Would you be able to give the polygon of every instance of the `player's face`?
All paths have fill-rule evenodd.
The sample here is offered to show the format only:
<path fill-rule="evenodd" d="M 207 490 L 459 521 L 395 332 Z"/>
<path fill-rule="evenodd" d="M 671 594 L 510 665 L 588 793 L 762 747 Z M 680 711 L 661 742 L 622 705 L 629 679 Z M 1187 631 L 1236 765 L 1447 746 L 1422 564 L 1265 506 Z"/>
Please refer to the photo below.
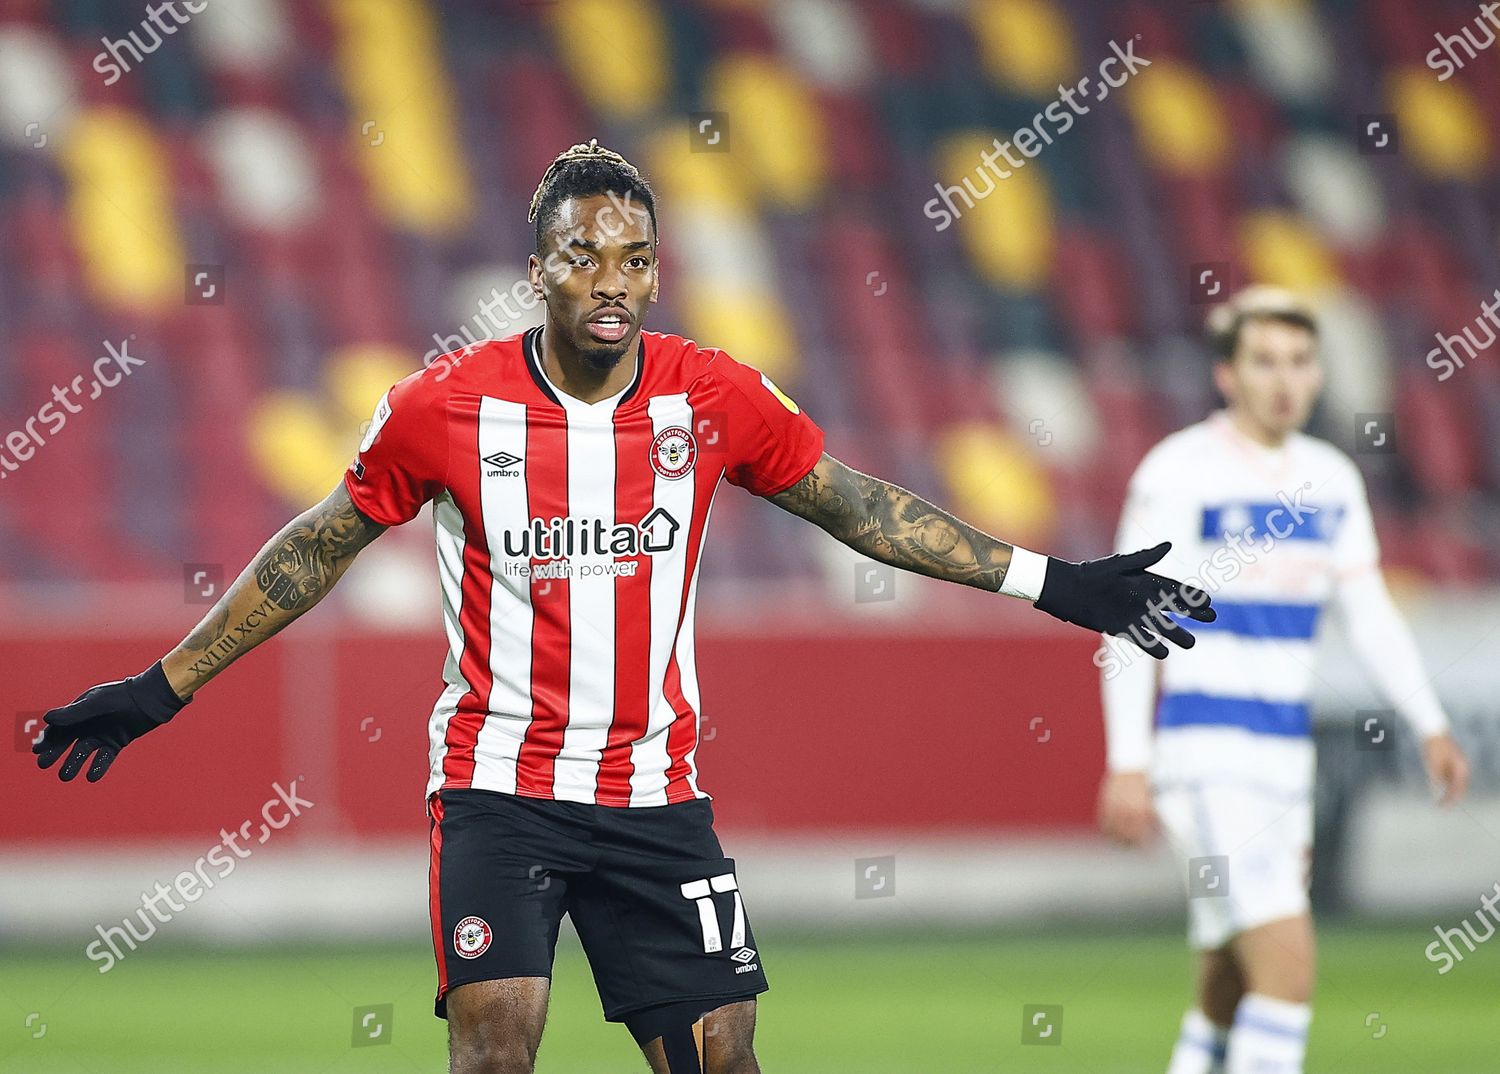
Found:
<path fill-rule="evenodd" d="M 1323 386 L 1324 377 L 1313 334 L 1302 328 L 1281 322 L 1251 320 L 1241 327 L 1237 351 L 1230 361 L 1218 363 L 1215 373 L 1216 383 L 1231 407 L 1270 437 L 1279 439 L 1306 426 Z"/>
<path fill-rule="evenodd" d="M 555 224 L 545 236 L 542 254 L 530 256 L 530 281 L 546 303 L 549 325 L 557 334 L 555 340 L 573 350 L 597 369 L 608 371 L 635 348 L 647 307 L 657 299 L 658 279 L 654 229 L 648 212 L 639 202 L 599 195 L 565 200 L 559 208 Z"/>

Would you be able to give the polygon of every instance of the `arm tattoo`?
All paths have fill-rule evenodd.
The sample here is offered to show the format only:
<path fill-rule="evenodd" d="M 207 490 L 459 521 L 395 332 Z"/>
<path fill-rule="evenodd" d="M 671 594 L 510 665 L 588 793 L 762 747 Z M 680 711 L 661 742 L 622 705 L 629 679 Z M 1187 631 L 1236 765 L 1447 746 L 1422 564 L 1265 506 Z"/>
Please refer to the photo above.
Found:
<path fill-rule="evenodd" d="M 355 555 L 385 530 L 358 512 L 341 484 L 325 501 L 297 518 L 272 539 L 235 581 L 229 591 L 168 659 L 182 666 L 187 683 L 178 684 L 182 693 L 191 693 L 235 659 L 277 633 L 318 602 L 332 588 Z"/>
<path fill-rule="evenodd" d="M 343 504 L 324 504 L 312 519 L 300 519 L 280 535 L 279 544 L 268 554 L 264 551 L 255 563 L 257 584 L 271 603 L 284 611 L 295 611 L 316 603 L 341 573 L 341 563 L 351 557 L 369 541 L 360 539 L 369 524 L 345 496 Z"/>
<path fill-rule="evenodd" d="M 978 530 L 909 491 L 853 469 L 825 454 L 814 469 L 798 483 L 770 498 L 781 507 L 816 524 L 841 541 L 876 560 L 936 578 L 998 591 L 1010 564 L 1011 546 Z"/>

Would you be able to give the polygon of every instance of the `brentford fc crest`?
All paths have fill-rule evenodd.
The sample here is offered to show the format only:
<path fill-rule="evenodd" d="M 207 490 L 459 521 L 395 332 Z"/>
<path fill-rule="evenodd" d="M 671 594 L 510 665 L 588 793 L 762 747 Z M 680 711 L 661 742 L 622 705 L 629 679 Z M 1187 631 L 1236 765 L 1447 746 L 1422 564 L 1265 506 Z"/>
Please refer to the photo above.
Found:
<path fill-rule="evenodd" d="M 459 922 L 454 931 L 454 948 L 459 956 L 466 959 L 478 958 L 490 947 L 492 940 L 492 933 L 489 925 L 481 917 L 469 916 Z"/>
<path fill-rule="evenodd" d="M 694 438 L 689 430 L 679 426 L 664 429 L 653 441 L 650 458 L 652 466 L 656 473 L 667 479 L 678 479 L 690 473 L 695 463 L 697 448 Z"/>

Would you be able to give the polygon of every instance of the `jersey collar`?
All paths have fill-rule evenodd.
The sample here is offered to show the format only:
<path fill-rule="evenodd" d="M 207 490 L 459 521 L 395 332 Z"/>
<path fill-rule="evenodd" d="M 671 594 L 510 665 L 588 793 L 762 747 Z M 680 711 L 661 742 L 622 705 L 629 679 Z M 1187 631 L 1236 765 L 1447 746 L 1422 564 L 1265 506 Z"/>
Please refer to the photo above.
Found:
<path fill-rule="evenodd" d="M 528 371 L 536 385 L 550 401 L 570 412 L 593 413 L 614 409 L 631 399 L 636 392 L 642 380 L 645 362 L 646 339 L 643 332 L 638 338 L 639 343 L 634 376 L 629 384 L 620 392 L 615 395 L 591 404 L 575 398 L 554 386 L 543 370 L 540 353 L 540 339 L 543 328 L 539 326 L 527 331 L 522 338 L 523 351 Z"/>

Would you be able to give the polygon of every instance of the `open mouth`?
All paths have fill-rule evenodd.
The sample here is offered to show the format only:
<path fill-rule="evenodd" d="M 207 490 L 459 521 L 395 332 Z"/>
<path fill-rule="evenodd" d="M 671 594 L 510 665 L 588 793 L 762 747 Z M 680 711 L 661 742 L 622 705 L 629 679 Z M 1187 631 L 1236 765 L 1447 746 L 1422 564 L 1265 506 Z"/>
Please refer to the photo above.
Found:
<path fill-rule="evenodd" d="M 624 312 L 604 311 L 591 316 L 586 325 L 589 334 L 599 342 L 614 343 L 623 339 L 630 327 L 630 320 Z"/>

